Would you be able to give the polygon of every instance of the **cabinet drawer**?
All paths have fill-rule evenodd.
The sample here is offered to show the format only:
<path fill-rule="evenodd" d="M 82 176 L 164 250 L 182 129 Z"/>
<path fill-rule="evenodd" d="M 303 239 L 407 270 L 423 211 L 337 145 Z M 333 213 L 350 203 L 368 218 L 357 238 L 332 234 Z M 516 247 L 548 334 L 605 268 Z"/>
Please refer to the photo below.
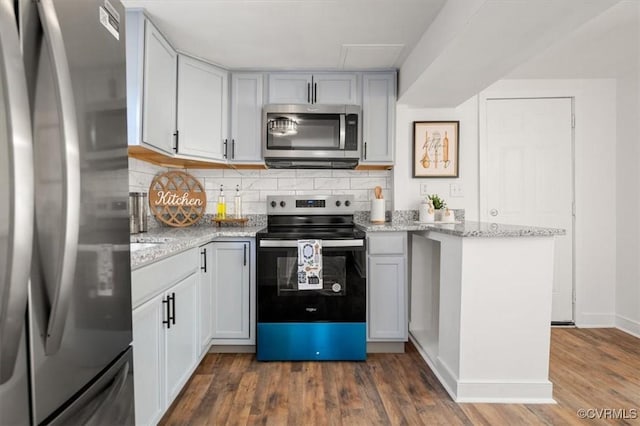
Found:
<path fill-rule="evenodd" d="M 391 254 L 405 254 L 406 250 L 406 233 L 402 232 L 379 232 L 381 233 L 370 234 L 367 236 L 368 242 L 368 255 Z"/>
<path fill-rule="evenodd" d="M 132 306 L 134 308 L 197 271 L 199 266 L 199 253 L 197 247 L 174 255 L 136 270 L 132 271 Z"/>

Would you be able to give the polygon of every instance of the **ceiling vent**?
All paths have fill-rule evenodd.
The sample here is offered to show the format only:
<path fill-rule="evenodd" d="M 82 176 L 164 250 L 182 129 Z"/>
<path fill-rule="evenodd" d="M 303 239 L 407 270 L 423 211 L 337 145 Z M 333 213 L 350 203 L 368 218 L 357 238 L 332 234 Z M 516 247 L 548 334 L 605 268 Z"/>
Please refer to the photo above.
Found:
<path fill-rule="evenodd" d="M 396 64 L 404 48 L 405 44 L 343 44 L 342 47 L 338 68 L 345 69 L 374 69 L 397 68 L 400 64 Z"/>

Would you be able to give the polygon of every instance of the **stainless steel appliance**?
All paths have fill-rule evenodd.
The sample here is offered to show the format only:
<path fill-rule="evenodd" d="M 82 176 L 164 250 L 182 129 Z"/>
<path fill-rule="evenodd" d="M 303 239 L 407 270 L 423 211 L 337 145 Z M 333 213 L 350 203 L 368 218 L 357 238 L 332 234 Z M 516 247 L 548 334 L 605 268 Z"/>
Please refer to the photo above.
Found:
<path fill-rule="evenodd" d="M 364 360 L 366 356 L 366 296 L 365 233 L 354 226 L 353 219 L 353 196 L 268 196 L 268 227 L 257 234 L 257 359 L 262 361 L 275 360 Z M 322 248 L 322 287 L 315 289 L 302 289 L 298 280 L 298 242 L 303 240 L 320 240 Z"/>
<path fill-rule="evenodd" d="M 268 167 L 277 168 L 355 168 L 360 157 L 361 136 L 361 107 L 354 105 L 290 105 L 272 104 L 263 107 L 263 156 Z"/>
<path fill-rule="evenodd" d="M 126 113 L 124 9 L 118 0 L 0 0 L 0 425 L 49 424 L 134 424 L 133 394 L 130 269 L 128 209 L 128 164 L 126 140 Z"/>

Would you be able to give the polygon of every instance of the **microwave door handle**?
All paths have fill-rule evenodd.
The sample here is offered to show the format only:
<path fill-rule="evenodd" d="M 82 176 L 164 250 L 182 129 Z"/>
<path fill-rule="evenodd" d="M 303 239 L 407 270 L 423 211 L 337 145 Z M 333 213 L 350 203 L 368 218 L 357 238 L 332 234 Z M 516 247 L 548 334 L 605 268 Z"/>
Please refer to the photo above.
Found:
<path fill-rule="evenodd" d="M 346 119 L 345 114 L 341 114 L 339 115 L 340 119 L 339 124 L 340 128 L 339 133 L 339 147 L 340 151 L 345 149 L 346 127 Z"/>
<path fill-rule="evenodd" d="M 57 85 L 57 90 L 63 140 L 63 158 L 62 162 L 63 168 L 64 189 L 63 212 L 64 223 L 62 227 L 63 237 L 62 250 L 58 272 L 55 277 L 45 277 L 45 279 L 55 279 L 55 288 L 52 300 L 45 345 L 45 353 L 50 356 L 57 352 L 61 344 L 74 279 L 78 242 L 80 215 L 80 177 L 79 140 L 70 70 L 57 16 L 52 0 L 40 0 L 37 5 L 44 31 L 44 42 L 48 43 L 51 53 L 51 60 Z"/>
<path fill-rule="evenodd" d="M 0 5 L 0 80 L 5 80 L 4 97 L 0 98 L 0 102 L 6 102 L 3 108 L 8 122 L 5 137 L 0 138 L 0 150 L 9 162 L 9 181 L 14 190 L 3 191 L 8 197 L 0 201 L 9 207 L 9 226 L 7 238 L 3 238 L 7 256 L 6 269 L 0 272 L 0 385 L 12 378 L 24 324 L 24 317 L 27 304 L 28 279 L 30 274 L 34 220 L 34 174 L 30 112 L 27 90 L 26 77 L 12 2 L 2 1 Z"/>

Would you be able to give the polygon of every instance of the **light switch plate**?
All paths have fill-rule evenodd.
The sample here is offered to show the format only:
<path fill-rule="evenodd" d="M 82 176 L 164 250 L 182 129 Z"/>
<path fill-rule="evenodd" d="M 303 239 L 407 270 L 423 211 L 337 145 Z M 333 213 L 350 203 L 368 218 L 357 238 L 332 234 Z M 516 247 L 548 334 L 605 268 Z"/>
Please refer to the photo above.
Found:
<path fill-rule="evenodd" d="M 425 195 L 429 195 L 428 190 L 428 185 L 425 183 L 421 183 L 420 186 L 420 195 L 427 196 Z"/>
<path fill-rule="evenodd" d="M 458 183 L 451 183 L 450 186 L 450 197 L 464 197 L 462 184 Z"/>

